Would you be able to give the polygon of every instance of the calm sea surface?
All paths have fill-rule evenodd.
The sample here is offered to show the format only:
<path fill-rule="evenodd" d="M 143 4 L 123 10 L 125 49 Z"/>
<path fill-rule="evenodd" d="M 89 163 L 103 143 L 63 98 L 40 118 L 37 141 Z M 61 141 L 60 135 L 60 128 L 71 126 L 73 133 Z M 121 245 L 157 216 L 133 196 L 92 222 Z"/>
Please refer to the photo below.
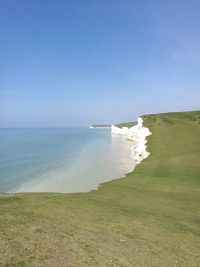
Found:
<path fill-rule="evenodd" d="M 134 167 L 134 162 L 131 156 L 131 150 L 132 142 L 126 140 L 119 136 L 112 136 L 109 129 L 68 128 L 52 128 L 36 129 L 0 129 L 0 192 L 82 192 L 91 190 L 96 188 L 98 184 L 115 178 L 121 177 L 126 173 L 132 171 Z"/>

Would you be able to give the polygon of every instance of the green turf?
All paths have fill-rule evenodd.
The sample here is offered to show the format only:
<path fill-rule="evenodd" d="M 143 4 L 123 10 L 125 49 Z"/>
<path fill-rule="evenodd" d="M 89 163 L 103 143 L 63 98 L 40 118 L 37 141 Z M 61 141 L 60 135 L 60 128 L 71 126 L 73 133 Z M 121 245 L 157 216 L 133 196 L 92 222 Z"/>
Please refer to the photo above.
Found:
<path fill-rule="evenodd" d="M 115 126 L 122 128 L 123 127 L 128 127 L 128 128 L 132 127 L 138 123 L 136 122 L 126 122 L 124 123 L 120 123 Z"/>
<path fill-rule="evenodd" d="M 200 266 L 200 111 L 173 113 L 143 116 L 145 125 L 154 133 L 148 138 L 148 149 L 151 153 L 149 157 L 140 164 L 133 173 L 129 174 L 124 178 L 103 184 L 98 191 L 93 191 L 89 193 L 73 194 L 52 194 L 48 193 L 28 194 L 20 194 L 0 197 L 0 265 L 5 266 L 149 266 L 185 266 L 189 267 Z"/>

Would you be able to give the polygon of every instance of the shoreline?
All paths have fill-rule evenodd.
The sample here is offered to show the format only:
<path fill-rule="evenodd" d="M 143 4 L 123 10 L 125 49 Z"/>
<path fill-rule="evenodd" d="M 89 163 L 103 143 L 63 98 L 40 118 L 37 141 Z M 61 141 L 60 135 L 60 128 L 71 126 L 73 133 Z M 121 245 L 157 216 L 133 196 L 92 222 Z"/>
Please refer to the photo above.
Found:
<path fill-rule="evenodd" d="M 37 193 L 41 192 L 64 193 L 71 193 L 88 192 L 92 190 L 96 190 L 99 184 L 123 177 L 134 169 L 135 163 L 131 155 L 132 142 L 125 140 L 120 137 L 112 137 L 109 130 L 107 131 L 105 136 L 100 134 L 103 138 L 99 138 L 99 134 L 95 135 L 97 138 L 93 139 L 77 153 L 76 157 L 65 163 L 64 159 L 58 168 L 52 168 L 52 170 L 45 172 L 41 176 L 34 175 L 28 180 L 24 180 L 19 185 L 15 186 L 8 190 L 1 190 L 2 192 L 9 193 L 24 193 L 33 192 Z"/>
<path fill-rule="evenodd" d="M 143 126 L 143 119 L 140 117 L 138 117 L 138 121 L 137 124 L 129 128 L 127 127 L 122 127 L 120 131 L 120 128 L 114 125 L 111 126 L 111 134 L 116 135 L 120 135 L 128 140 L 135 142 L 135 145 L 132 146 L 131 151 L 132 156 L 135 162 L 135 165 L 132 171 L 124 174 L 124 175 L 118 178 L 115 178 L 111 180 L 98 184 L 95 190 L 97 190 L 104 184 L 108 182 L 125 178 L 128 175 L 134 172 L 135 168 L 145 159 L 150 155 L 150 153 L 147 149 L 147 141 L 148 143 L 147 137 L 151 135 L 152 134 L 148 128 Z M 94 190 L 90 190 L 89 192 L 93 191 Z"/>
<path fill-rule="evenodd" d="M 92 191 L 96 191 L 104 184 L 112 181 L 121 179 L 125 178 L 128 174 L 133 173 L 136 167 L 143 159 L 147 158 L 150 154 L 151 153 L 147 151 L 147 139 L 146 139 L 151 133 L 148 128 L 144 127 L 143 124 L 143 120 L 140 116 L 138 119 L 138 123 L 132 127 L 126 129 L 126 133 L 124 130 L 125 127 L 122 127 L 123 132 L 115 134 L 111 129 L 111 134 L 114 135 L 121 135 L 122 138 L 134 143 L 130 148 L 130 153 L 133 160 L 134 160 L 132 169 L 129 171 L 124 173 L 123 175 L 115 176 L 106 179 L 106 178 L 101 182 L 98 183 L 87 190 L 80 190 L 69 192 L 59 191 L 61 190 L 55 191 L 51 191 L 47 189 L 47 191 L 43 190 L 39 191 L 35 190 L 36 191 L 29 190 L 31 191 L 7 192 L 1 192 L 0 196 L 17 194 L 30 193 L 57 193 L 64 194 L 83 193 L 87 193 Z"/>

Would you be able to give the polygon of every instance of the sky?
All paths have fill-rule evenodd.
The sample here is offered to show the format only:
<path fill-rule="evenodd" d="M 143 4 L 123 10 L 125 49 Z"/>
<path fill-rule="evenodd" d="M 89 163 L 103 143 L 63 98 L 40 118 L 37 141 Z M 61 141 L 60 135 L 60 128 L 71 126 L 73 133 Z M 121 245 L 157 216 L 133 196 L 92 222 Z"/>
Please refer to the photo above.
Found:
<path fill-rule="evenodd" d="M 142 0 L 14 0 L 0 0 L 0 127 L 77 127 L 87 126 L 92 123 L 113 123 L 136 120 L 137 116 L 143 114 L 200 109 L 200 0 Z"/>

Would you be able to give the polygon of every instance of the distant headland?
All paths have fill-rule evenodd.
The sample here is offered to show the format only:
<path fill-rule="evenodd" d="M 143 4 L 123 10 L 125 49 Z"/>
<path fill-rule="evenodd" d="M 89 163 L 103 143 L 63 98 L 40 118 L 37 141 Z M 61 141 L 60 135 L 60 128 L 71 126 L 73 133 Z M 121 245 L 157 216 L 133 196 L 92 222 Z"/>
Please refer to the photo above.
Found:
<path fill-rule="evenodd" d="M 90 128 L 111 128 L 111 124 L 92 124 L 91 123 Z"/>

